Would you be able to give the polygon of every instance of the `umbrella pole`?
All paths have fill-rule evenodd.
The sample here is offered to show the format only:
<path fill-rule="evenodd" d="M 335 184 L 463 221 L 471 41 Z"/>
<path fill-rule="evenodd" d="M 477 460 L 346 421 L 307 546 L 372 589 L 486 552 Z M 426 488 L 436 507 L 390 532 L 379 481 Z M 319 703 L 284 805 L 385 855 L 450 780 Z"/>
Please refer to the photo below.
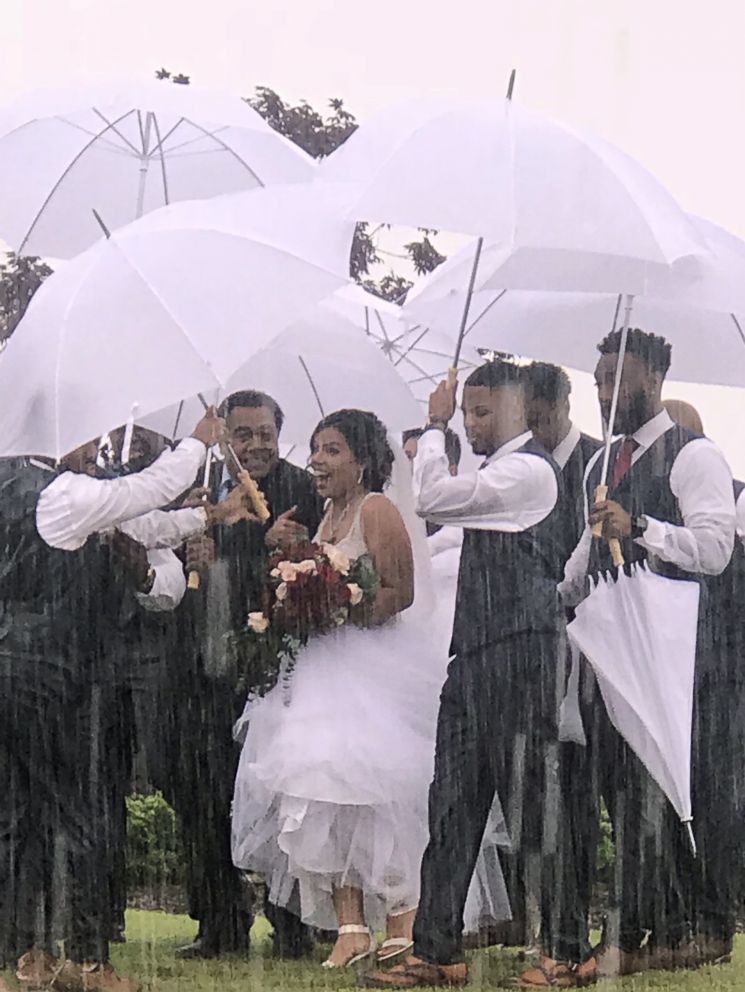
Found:
<path fill-rule="evenodd" d="M 605 445 L 604 450 L 600 485 L 595 488 L 595 503 L 603 502 L 607 499 L 608 491 L 607 478 L 620 387 L 634 297 L 631 293 L 625 296 L 625 313 L 615 373 L 614 383 L 609 420 L 606 426 Z M 612 538 L 608 541 L 614 566 L 620 567 L 625 563 L 618 538 Z M 602 524 L 596 524 L 593 528 L 593 537 L 602 538 Z"/>
<path fill-rule="evenodd" d="M 150 131 L 153 119 L 153 113 L 148 111 L 146 117 L 144 132 L 142 135 L 142 142 L 143 146 L 140 158 L 139 180 L 135 218 L 139 219 L 143 215 L 144 209 L 145 190 L 150 160 L 149 157 L 149 149 Z"/>
<path fill-rule="evenodd" d="M 474 287 L 482 250 L 483 246 L 483 237 L 479 237 L 477 241 L 473 264 L 470 276 L 457 342 L 452 365 L 449 375 L 449 379 L 454 382 L 457 377 L 458 366 L 463 342 L 468 324 L 468 318 L 473 295 Z"/>
<path fill-rule="evenodd" d="M 325 412 L 317 388 L 308 368 L 307 365 L 302 356 L 298 355 L 298 359 L 304 371 L 310 385 L 322 418 L 325 417 Z"/>
<path fill-rule="evenodd" d="M 692 817 L 681 821 L 685 825 L 688 838 L 693 856 L 695 859 L 697 856 L 697 847 L 692 827 Z"/>

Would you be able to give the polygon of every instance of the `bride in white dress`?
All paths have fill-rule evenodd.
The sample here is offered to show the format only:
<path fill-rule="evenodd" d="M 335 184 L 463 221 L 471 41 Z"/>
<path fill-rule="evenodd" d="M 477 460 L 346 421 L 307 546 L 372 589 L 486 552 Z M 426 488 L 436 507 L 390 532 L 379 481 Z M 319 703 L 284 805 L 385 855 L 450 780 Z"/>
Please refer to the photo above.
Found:
<path fill-rule="evenodd" d="M 234 864 L 263 874 L 271 901 L 296 912 L 307 924 L 339 933 L 326 967 L 345 967 L 375 953 L 373 930 L 385 928 L 386 938 L 377 956 L 382 961 L 406 953 L 412 945 L 412 928 L 418 900 L 420 863 L 427 840 L 427 794 L 432 775 L 437 705 L 445 670 L 435 659 L 421 623 L 431 605 L 421 564 L 429 556 L 412 511 L 402 513 L 382 491 L 389 484 L 395 460 L 384 425 L 372 414 L 346 409 L 323 419 L 311 438 L 311 465 L 320 495 L 327 499 L 326 512 L 315 541 L 334 545 L 352 560 L 368 553 L 381 581 L 370 616 L 310 641 L 299 655 L 292 676 L 289 704 L 281 685 L 251 703 L 234 792 L 232 838 Z M 405 505 L 411 477 L 401 456 L 401 480 L 388 491 Z"/>

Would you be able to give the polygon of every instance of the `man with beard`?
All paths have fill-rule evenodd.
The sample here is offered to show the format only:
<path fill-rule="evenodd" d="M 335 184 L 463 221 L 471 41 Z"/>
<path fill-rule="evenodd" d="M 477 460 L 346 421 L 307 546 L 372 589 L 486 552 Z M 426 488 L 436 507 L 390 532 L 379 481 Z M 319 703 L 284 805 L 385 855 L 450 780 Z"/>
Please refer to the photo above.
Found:
<path fill-rule="evenodd" d="M 591 508 L 587 526 L 567 568 L 561 590 L 566 602 L 574 605 L 588 594 L 592 580 L 614 575 L 608 540 L 619 539 L 626 563 L 645 566 L 670 580 L 698 582 L 702 576 L 718 576 L 729 563 L 734 539 L 734 502 L 731 475 L 722 455 L 710 441 L 674 424 L 662 405 L 661 388 L 670 364 L 671 348 L 663 339 L 635 328 L 629 331 L 619 390 L 615 429 L 624 433 L 611 447 L 608 499 L 595 503 L 595 491 L 601 476 L 601 452 L 589 463 L 585 481 L 586 505 Z M 637 757 L 614 728 L 591 676 L 581 702 L 587 745 L 581 749 L 585 771 L 580 773 L 581 758 L 570 788 L 565 784 L 564 800 L 572 829 L 564 833 L 563 862 L 593 870 L 598 837 L 599 793 L 606 801 L 617 842 L 616 865 L 609 917 L 613 928 L 595 959 L 588 940 L 589 885 L 580 886 L 580 914 L 564 904 L 564 931 L 579 920 L 584 922 L 573 938 L 574 954 L 562 962 L 544 946 L 545 958 L 521 977 L 520 988 L 541 988 L 560 979 L 578 986 L 580 969 L 590 970 L 597 959 L 597 974 L 624 973 L 669 965 L 675 953 L 687 948 L 693 914 L 680 869 L 692 869 L 687 837 L 672 808 Z M 608 423 L 622 333 L 616 330 L 598 344 L 600 355 L 595 374 L 602 416 Z M 591 526 L 602 524 L 602 539 L 593 539 Z M 649 809 L 658 810 L 664 824 L 644 814 Z M 698 653 L 706 651 L 706 639 L 699 636 Z M 647 930 L 652 930 L 649 943 L 642 946 Z"/>
<path fill-rule="evenodd" d="M 429 843 L 422 862 L 420 902 L 414 926 L 414 954 L 388 972 L 373 972 L 362 981 L 367 988 L 409 988 L 466 984 L 468 976 L 462 946 L 463 916 L 467 893 L 497 788 L 501 796 L 512 847 L 503 862 L 510 902 L 524 900 L 528 860 L 539 859 L 543 936 L 561 950 L 563 935 L 555 930 L 550 902 L 557 876 L 555 821 L 558 813 L 557 742 L 558 702 L 563 620 L 555 587 L 569 552 L 561 544 L 562 530 L 558 523 L 566 511 L 559 470 L 528 430 L 524 371 L 514 363 L 494 360 L 477 369 L 466 380 L 463 397 L 464 425 L 474 453 L 486 457 L 479 471 L 451 476 L 445 451 L 445 431 L 455 412 L 455 384 L 443 383 L 430 398 L 429 423 L 419 442 L 413 470 L 419 513 L 433 523 L 462 527 L 464 532 L 451 649 L 453 656 L 441 697 L 437 731 L 434 778 L 429 796 Z"/>
<path fill-rule="evenodd" d="M 183 825 L 191 915 L 200 922 L 196 941 L 176 951 L 182 957 L 212 957 L 223 953 L 248 951 L 252 913 L 249 887 L 232 863 L 230 808 L 239 750 L 233 738 L 233 726 L 244 708 L 246 694 L 238 688 L 239 680 L 226 655 L 225 633 L 243 626 L 252 603 L 257 602 L 265 581 L 265 564 L 270 550 L 314 535 L 323 512 L 310 474 L 279 457 L 279 437 L 283 422 L 283 412 L 272 398 L 256 391 L 243 391 L 229 396 L 220 409 L 227 423 L 228 440 L 240 466 L 226 448 L 227 477 L 218 484 L 219 501 L 236 488 L 239 468 L 247 469 L 265 495 L 272 516 L 266 526 L 251 522 L 216 530 L 214 537 L 192 538 L 187 545 L 187 569 L 201 574 L 200 589 L 189 594 L 181 610 L 180 647 L 175 662 L 169 719 L 172 748 L 170 759 L 172 790 L 170 797 Z M 269 904 L 266 909 L 274 928 L 274 951 L 279 957 L 297 957 L 309 950 L 310 934 L 295 915 Z"/>

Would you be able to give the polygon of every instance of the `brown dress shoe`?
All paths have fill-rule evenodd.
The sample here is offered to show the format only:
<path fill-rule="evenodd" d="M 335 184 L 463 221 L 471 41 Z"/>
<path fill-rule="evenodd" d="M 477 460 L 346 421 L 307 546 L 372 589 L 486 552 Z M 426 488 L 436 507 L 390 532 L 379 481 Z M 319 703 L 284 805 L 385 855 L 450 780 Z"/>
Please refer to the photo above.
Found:
<path fill-rule="evenodd" d="M 62 963 L 50 954 L 42 950 L 33 948 L 20 957 L 17 963 L 16 978 L 26 989 L 43 989 L 51 983 Z"/>
<path fill-rule="evenodd" d="M 465 962 L 447 965 L 433 964 L 411 956 L 406 961 L 386 971 L 382 970 L 372 971 L 360 977 L 358 984 L 361 988 L 390 989 L 429 988 L 464 986 L 468 980 L 468 971 Z"/>
<path fill-rule="evenodd" d="M 583 988 L 595 983 L 598 978 L 598 970 L 595 958 L 591 958 L 582 964 L 576 964 L 543 957 L 536 966 L 527 970 L 519 977 L 509 982 L 509 987 L 520 989 L 538 989 L 555 988 L 564 989 Z"/>

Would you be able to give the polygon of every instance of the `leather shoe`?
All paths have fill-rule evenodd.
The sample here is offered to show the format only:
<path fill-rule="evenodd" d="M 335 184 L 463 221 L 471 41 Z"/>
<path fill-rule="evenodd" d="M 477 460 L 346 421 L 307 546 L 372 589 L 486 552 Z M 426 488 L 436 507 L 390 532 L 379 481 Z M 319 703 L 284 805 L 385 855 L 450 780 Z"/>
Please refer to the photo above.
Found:
<path fill-rule="evenodd" d="M 376 970 L 359 977 L 358 986 L 363 988 L 384 989 L 397 989 L 455 987 L 467 984 L 468 978 L 467 965 L 463 962 L 447 965 L 433 964 L 410 955 L 403 963 L 395 966 L 389 970 Z"/>
<path fill-rule="evenodd" d="M 563 989 L 584 988 L 598 981 L 598 966 L 594 956 L 581 964 L 573 963 L 542 957 L 536 966 L 528 969 L 520 976 L 508 982 L 508 987 L 520 989 L 534 989 L 557 988 Z"/>

